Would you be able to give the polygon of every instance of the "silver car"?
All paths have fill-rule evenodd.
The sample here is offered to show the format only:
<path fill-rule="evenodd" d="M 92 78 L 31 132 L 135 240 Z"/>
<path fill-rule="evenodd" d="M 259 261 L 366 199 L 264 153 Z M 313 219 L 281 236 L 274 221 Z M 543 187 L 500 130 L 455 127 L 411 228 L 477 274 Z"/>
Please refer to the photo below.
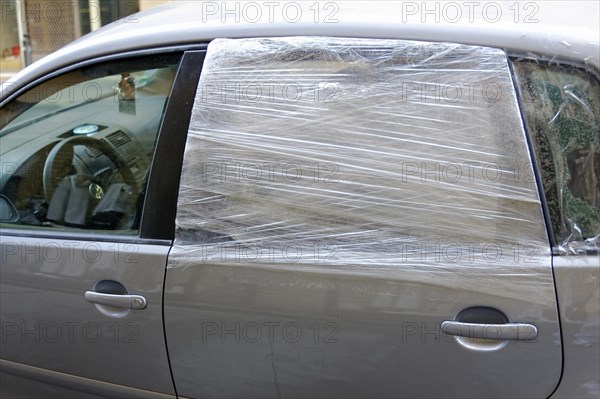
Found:
<path fill-rule="evenodd" d="M 0 241 L 0 397 L 276 398 L 473 397 L 598 398 L 600 394 L 600 135 L 599 45 L 596 39 L 575 32 L 551 35 L 542 30 L 486 29 L 475 24 L 437 25 L 394 23 L 391 17 L 360 14 L 356 19 L 325 23 L 335 9 L 325 4 L 316 22 L 313 5 L 298 5 L 294 15 L 309 11 L 308 18 L 296 20 L 287 13 L 262 21 L 225 21 L 232 10 L 217 10 L 218 3 L 185 2 L 168 5 L 107 26 L 32 65 L 2 87 L 0 107 Z"/>

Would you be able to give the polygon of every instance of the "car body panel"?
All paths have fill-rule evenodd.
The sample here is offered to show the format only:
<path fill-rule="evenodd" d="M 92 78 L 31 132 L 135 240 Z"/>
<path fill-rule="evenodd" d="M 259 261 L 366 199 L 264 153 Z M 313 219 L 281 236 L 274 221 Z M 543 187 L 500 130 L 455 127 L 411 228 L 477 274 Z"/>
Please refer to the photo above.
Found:
<path fill-rule="evenodd" d="M 85 378 L 91 382 L 96 380 L 143 390 L 174 394 L 162 330 L 162 287 L 168 246 L 121 242 L 104 242 L 86 241 L 85 235 L 76 240 L 32 238 L 15 235 L 4 229 L 2 235 L 2 267 L 0 271 L 0 306 L 2 317 L 3 339 L 0 358 L 10 362 Z M 95 283 L 102 280 L 112 280 L 120 282 L 132 293 L 143 295 L 149 304 L 144 310 L 133 310 L 121 317 L 106 316 L 93 304 L 84 299 L 84 293 L 94 287 Z M 31 378 L 36 373 L 28 373 Z"/>
<path fill-rule="evenodd" d="M 98 398 L 165 399 L 175 398 L 175 396 L 113 384 L 101 381 L 34 367 L 8 361 L 0 360 L 1 375 L 0 394 L 5 398 L 26 397 L 40 399 L 79 399 Z"/>
<path fill-rule="evenodd" d="M 596 397 L 600 396 L 600 383 L 598 379 L 600 371 L 600 255 L 589 255 L 587 256 L 566 256 L 554 257 L 553 262 L 561 324 L 564 358 L 564 371 L 560 386 L 551 398 Z"/>
<path fill-rule="evenodd" d="M 182 269 L 169 269 L 167 284 L 166 322 L 170 354 L 178 393 L 191 397 L 231 397 L 241 395 L 248 397 L 476 397 L 548 397 L 558 384 L 560 373 L 559 332 L 556 326 L 556 316 L 551 309 L 533 317 L 522 309 L 531 308 L 531 301 L 496 297 L 463 289 L 458 296 L 455 289 L 437 286 L 433 283 L 410 281 L 416 275 L 403 269 L 403 277 L 391 279 L 389 275 L 369 278 L 341 277 L 338 270 L 311 274 L 300 270 L 266 270 L 256 267 L 190 264 L 187 273 Z M 440 323 L 471 303 L 500 307 L 512 319 L 535 320 L 540 333 L 538 342 L 513 342 L 497 354 L 469 351 L 441 332 Z M 256 326 L 260 326 L 261 339 L 257 342 Z M 502 286 L 502 279 L 496 279 L 497 287 Z M 550 300 L 545 308 L 550 309 L 554 303 Z"/>

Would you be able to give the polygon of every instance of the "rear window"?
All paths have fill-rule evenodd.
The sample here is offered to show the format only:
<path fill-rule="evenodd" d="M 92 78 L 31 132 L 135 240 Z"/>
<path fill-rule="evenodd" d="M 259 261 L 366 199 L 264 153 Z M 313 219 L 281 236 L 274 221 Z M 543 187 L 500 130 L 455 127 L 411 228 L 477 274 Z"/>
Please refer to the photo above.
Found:
<path fill-rule="evenodd" d="M 600 88 L 598 78 L 577 67 L 558 65 L 547 65 L 524 60 L 513 63 L 521 96 L 520 100 L 539 166 L 546 198 L 551 218 L 558 254 L 578 253 L 597 250 L 600 245 Z"/>

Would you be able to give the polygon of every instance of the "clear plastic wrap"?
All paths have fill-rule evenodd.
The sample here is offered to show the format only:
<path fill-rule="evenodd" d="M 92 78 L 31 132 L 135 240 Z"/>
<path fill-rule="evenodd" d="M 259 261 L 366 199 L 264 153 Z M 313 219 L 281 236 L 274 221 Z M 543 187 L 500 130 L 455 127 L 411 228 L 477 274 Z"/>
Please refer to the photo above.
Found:
<path fill-rule="evenodd" d="M 522 98 L 522 106 L 533 142 L 540 168 L 547 201 L 551 216 L 558 254 L 583 254 L 600 249 L 600 85 L 598 81 L 580 68 L 557 65 L 539 64 L 528 59 L 514 62 L 514 67 Z"/>
<path fill-rule="evenodd" d="M 524 287 L 514 266 L 528 264 L 533 267 L 549 255 L 549 247 L 524 133 L 505 54 L 502 50 L 444 43 L 314 37 L 259 39 L 217 39 L 210 43 L 196 97 L 188 139 L 179 194 L 175 244 L 169 267 L 185 267 L 200 263 L 252 264 L 256 267 L 297 268 L 307 271 L 333 270 L 351 275 L 381 275 L 388 279 L 412 278 L 404 271 L 448 273 L 446 284 L 461 280 L 457 269 L 472 276 L 487 275 L 482 290 L 495 286 L 491 274 L 502 274 L 512 282 L 503 295 L 516 295 Z"/>

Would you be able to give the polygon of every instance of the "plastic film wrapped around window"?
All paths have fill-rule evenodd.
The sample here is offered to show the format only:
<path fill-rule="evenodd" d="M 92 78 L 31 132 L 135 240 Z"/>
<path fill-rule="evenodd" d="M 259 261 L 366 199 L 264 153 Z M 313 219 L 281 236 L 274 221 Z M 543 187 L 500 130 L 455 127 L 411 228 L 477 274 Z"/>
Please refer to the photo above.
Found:
<path fill-rule="evenodd" d="M 559 254 L 580 254 L 592 251 L 597 251 L 600 246 L 600 85 L 597 79 L 578 68 L 556 65 L 546 65 L 524 60 L 515 62 L 514 66 L 521 94 L 521 102 L 533 143 L 540 169 Z"/>
<path fill-rule="evenodd" d="M 386 40 L 299 37 L 264 39 L 218 39 L 210 43 L 197 93 L 187 143 L 178 204 L 176 240 L 169 267 L 189 266 L 195 263 L 243 263 L 283 269 L 287 267 L 373 275 L 385 272 L 385 278 L 409 277 L 403 270 L 443 273 L 461 264 L 470 276 L 493 273 L 514 276 L 514 268 L 526 262 L 533 265 L 550 252 L 531 165 L 506 56 L 501 50 L 452 44 Z M 519 294 L 520 280 L 515 277 L 509 291 Z M 461 276 L 448 275 L 452 283 Z"/>

